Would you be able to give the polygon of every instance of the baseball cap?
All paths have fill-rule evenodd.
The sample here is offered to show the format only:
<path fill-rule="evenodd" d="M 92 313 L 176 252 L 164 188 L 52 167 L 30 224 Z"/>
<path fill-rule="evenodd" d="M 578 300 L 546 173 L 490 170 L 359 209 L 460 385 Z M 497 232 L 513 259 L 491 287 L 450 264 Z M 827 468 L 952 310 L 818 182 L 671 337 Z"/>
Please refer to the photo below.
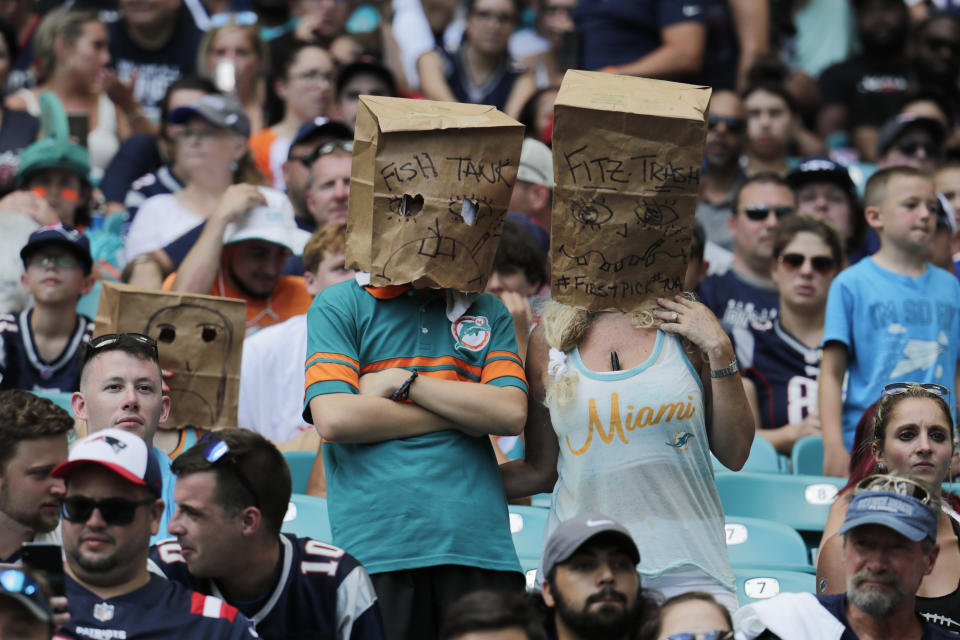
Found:
<path fill-rule="evenodd" d="M 855 187 L 847 168 L 825 157 L 814 157 L 805 160 L 787 174 L 787 180 L 790 186 L 795 190 L 808 184 L 825 182 L 834 184 L 844 190 L 844 192 L 851 196 L 855 195 Z"/>
<path fill-rule="evenodd" d="M 59 245 L 69 250 L 83 265 L 84 273 L 89 274 L 92 267 L 92 260 L 89 240 L 85 234 L 72 226 L 60 222 L 43 226 L 31 233 L 26 244 L 20 251 L 20 255 L 25 267 L 31 255 L 44 246 L 51 245 Z"/>
<path fill-rule="evenodd" d="M 234 97 L 216 94 L 207 94 L 192 105 L 179 107 L 173 110 L 168 117 L 169 122 L 175 124 L 184 124 L 190 117 L 198 116 L 215 126 L 230 129 L 245 138 L 250 137 L 251 127 L 250 121 L 242 105 Z"/>
<path fill-rule="evenodd" d="M 544 144 L 532 138 L 524 138 L 522 145 L 520 162 L 517 173 L 517 179 L 530 183 L 543 185 L 554 189 L 553 157 L 550 148 Z"/>
<path fill-rule="evenodd" d="M 327 118 L 327 117 L 320 116 L 312 119 L 301 125 L 294 136 L 290 145 L 290 149 L 314 137 L 325 134 L 335 139 L 353 140 L 354 135 L 352 129 L 344 123 Z"/>
<path fill-rule="evenodd" d="M 63 141 L 53 137 L 47 137 L 26 147 L 20 155 L 20 163 L 16 178 L 17 187 L 23 187 L 35 173 L 45 169 L 59 169 L 69 171 L 76 174 L 85 182 L 89 184 L 90 164 L 88 152 L 86 148 L 68 141 Z"/>
<path fill-rule="evenodd" d="M 849 506 L 845 520 L 838 533 L 843 534 L 857 527 L 868 524 L 878 524 L 894 530 L 912 541 L 920 541 L 927 538 L 935 541 L 937 534 L 937 516 L 919 499 L 909 496 L 887 491 L 863 491 L 855 496 Z"/>
<path fill-rule="evenodd" d="M 922 128 L 928 131 L 936 143 L 941 144 L 946 133 L 944 127 L 939 121 L 929 117 L 919 116 L 909 113 L 904 113 L 890 118 L 883 126 L 878 136 L 877 143 L 877 155 L 883 155 L 908 128 L 915 127 Z"/>
<path fill-rule="evenodd" d="M 52 477 L 65 478 L 78 466 L 89 464 L 98 464 L 107 468 L 134 484 L 146 487 L 159 497 L 162 491 L 162 476 L 157 458 L 146 442 L 134 433 L 116 428 L 108 428 L 89 435 L 75 443 L 69 454 L 68 460 L 56 466 L 51 472 Z"/>
<path fill-rule="evenodd" d="M 548 575 L 555 566 L 566 561 L 586 542 L 599 535 L 604 534 L 619 538 L 635 563 L 639 563 L 640 559 L 639 551 L 628 530 L 622 525 L 610 518 L 601 514 L 588 512 L 562 522 L 554 531 L 548 540 L 543 553 L 543 567 L 544 575 Z"/>
<path fill-rule="evenodd" d="M 396 96 L 396 83 L 393 75 L 388 68 L 378 62 L 374 58 L 369 57 L 348 64 L 342 68 L 338 74 L 336 81 L 336 95 L 339 97 L 348 81 L 358 74 L 364 73 L 375 76 L 386 84 L 389 90 L 389 96 Z"/>
<path fill-rule="evenodd" d="M 50 606 L 43 588 L 39 581 L 29 572 L 20 567 L 7 564 L 0 564 L 0 597 L 8 597 L 20 603 L 31 615 L 44 624 L 53 625 L 53 616 Z"/>
<path fill-rule="evenodd" d="M 302 255 L 303 249 L 311 234 L 297 227 L 292 206 L 285 197 L 281 206 L 258 206 L 247 212 L 239 221 L 228 224 L 224 234 L 224 245 L 235 243 L 247 240 L 261 240 L 287 247 L 294 255 Z"/>
<path fill-rule="evenodd" d="M 948 199 L 943 194 L 938 192 L 937 194 L 938 204 L 936 220 L 937 227 L 947 229 L 952 233 L 957 232 L 957 225 L 954 211 Z"/>

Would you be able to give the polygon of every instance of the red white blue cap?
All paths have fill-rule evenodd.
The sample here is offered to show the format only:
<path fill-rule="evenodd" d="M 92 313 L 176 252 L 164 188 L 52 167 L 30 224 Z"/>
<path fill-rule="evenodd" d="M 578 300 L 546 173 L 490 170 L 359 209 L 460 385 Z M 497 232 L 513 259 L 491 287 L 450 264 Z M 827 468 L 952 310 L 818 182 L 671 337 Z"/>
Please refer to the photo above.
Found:
<path fill-rule="evenodd" d="M 96 464 L 106 467 L 131 483 L 147 487 L 159 497 L 162 492 L 162 476 L 156 456 L 143 439 L 131 432 L 116 428 L 108 428 L 91 434 L 77 442 L 71 450 L 67 461 L 58 465 L 52 470 L 51 475 L 58 478 L 67 478 L 74 469 L 81 465 Z"/>

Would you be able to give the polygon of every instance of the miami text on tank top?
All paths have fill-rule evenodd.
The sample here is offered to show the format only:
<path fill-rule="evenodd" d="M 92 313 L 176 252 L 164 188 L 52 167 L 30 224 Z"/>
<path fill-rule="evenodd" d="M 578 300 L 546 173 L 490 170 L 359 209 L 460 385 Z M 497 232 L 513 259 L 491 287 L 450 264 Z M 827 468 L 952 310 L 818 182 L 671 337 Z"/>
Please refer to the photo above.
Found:
<path fill-rule="evenodd" d="M 654 349 L 647 361 L 631 370 L 595 373 L 584 366 L 576 349 L 569 354 L 566 366 L 577 373 L 576 395 L 568 405 L 551 408 L 552 421 L 559 441 L 558 482 L 555 486 L 546 537 L 559 522 L 586 511 L 603 513 L 621 522 L 630 530 L 641 552 L 640 573 L 653 578 L 673 569 L 698 569 L 731 589 L 735 585 L 727 557 L 722 509 L 714 480 L 706 427 L 702 382 L 675 337 L 658 331 Z"/>

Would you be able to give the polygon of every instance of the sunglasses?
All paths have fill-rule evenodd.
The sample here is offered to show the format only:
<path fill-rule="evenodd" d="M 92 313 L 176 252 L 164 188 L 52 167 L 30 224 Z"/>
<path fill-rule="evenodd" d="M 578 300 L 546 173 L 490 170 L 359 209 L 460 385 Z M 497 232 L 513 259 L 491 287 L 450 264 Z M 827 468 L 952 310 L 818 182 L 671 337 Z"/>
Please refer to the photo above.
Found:
<path fill-rule="evenodd" d="M 318 158 L 325 156 L 339 150 L 353 154 L 354 144 L 352 140 L 338 140 L 324 143 L 316 148 L 310 153 L 299 160 L 309 169 Z"/>
<path fill-rule="evenodd" d="M 49 266 L 54 266 L 58 269 L 66 270 L 69 269 L 78 269 L 82 266 L 79 260 L 72 256 L 66 255 L 33 255 L 28 258 L 26 265 L 28 268 L 33 267 L 38 267 L 45 268 Z"/>
<path fill-rule="evenodd" d="M 203 451 L 203 457 L 210 464 L 214 466 L 221 464 L 230 470 L 244 488 L 252 496 L 254 505 L 260 510 L 260 505 L 258 495 L 250 482 L 238 465 L 235 455 L 229 455 L 230 449 L 228 443 L 208 432 L 196 444 L 205 444 Z"/>
<path fill-rule="evenodd" d="M 795 208 L 788 206 L 779 206 L 773 207 L 766 205 L 750 205 L 745 207 L 744 212 L 749 219 L 753 221 L 762 221 L 767 219 L 772 211 L 778 220 L 793 213 Z"/>
<path fill-rule="evenodd" d="M 28 573 L 18 568 L 6 568 L 0 571 L 0 590 L 13 594 L 22 594 L 32 601 L 49 615 L 49 605 L 43 588 L 37 579 Z"/>
<path fill-rule="evenodd" d="M 925 141 L 918 140 L 904 139 L 896 143 L 896 148 L 902 153 L 909 156 L 915 155 L 918 150 L 922 149 L 927 157 L 938 155 L 939 149 L 934 143 Z"/>
<path fill-rule="evenodd" d="M 258 20 L 258 15 L 252 11 L 242 11 L 240 12 L 223 12 L 215 14 L 209 18 L 211 28 L 217 28 L 232 24 L 242 26 L 248 26 L 257 24 Z"/>
<path fill-rule="evenodd" d="M 808 259 L 813 270 L 822 275 L 824 275 L 834 270 L 835 266 L 835 262 L 833 258 L 828 256 L 806 256 L 802 254 L 794 253 L 781 254 L 777 259 L 778 263 L 783 266 L 789 271 L 795 271 L 801 268 Z"/>
<path fill-rule="evenodd" d="M 857 484 L 857 490 L 885 491 L 914 498 L 920 501 L 924 504 L 929 504 L 932 498 L 926 488 L 914 481 L 906 477 L 883 474 L 879 474 L 866 477 Z"/>
<path fill-rule="evenodd" d="M 106 334 L 93 338 L 87 343 L 83 361 L 84 365 L 91 359 L 101 351 L 112 348 L 122 343 L 140 345 L 147 348 L 151 353 L 151 357 L 155 362 L 159 362 L 158 350 L 156 341 L 152 338 L 143 334 L 132 332 L 114 333 Z"/>
<path fill-rule="evenodd" d="M 950 393 L 949 389 L 941 385 L 934 383 L 902 382 L 894 382 L 883 387 L 882 392 L 882 396 L 892 396 L 901 394 L 906 392 L 912 388 L 918 387 L 935 395 L 942 397 L 949 397 Z"/>
<path fill-rule="evenodd" d="M 708 115 L 708 130 L 713 131 L 722 123 L 728 132 L 735 134 L 743 133 L 746 129 L 746 120 L 742 118 L 730 116 Z"/>
<path fill-rule="evenodd" d="M 667 640 L 733 640 L 735 636 L 733 631 L 729 630 L 711 630 L 713 631 L 698 632 L 694 633 L 686 632 L 672 634 L 667 637 Z"/>
<path fill-rule="evenodd" d="M 65 520 L 76 523 L 86 523 L 96 508 L 107 525 L 128 525 L 133 521 L 138 507 L 154 503 L 156 499 L 152 498 L 137 501 L 133 501 L 121 498 L 109 498 L 98 500 L 83 496 L 64 497 L 60 502 L 60 509 L 61 515 Z"/>

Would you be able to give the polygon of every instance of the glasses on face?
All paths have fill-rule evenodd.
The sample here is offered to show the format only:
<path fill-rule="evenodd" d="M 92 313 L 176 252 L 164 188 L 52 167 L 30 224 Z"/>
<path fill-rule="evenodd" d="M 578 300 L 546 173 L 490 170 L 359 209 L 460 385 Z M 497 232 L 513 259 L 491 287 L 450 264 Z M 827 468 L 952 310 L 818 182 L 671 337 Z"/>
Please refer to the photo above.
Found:
<path fill-rule="evenodd" d="M 33 601 L 45 611 L 49 611 L 49 607 L 46 596 L 43 589 L 37 579 L 28 573 L 20 569 L 14 568 L 0 569 L 0 590 L 13 594 L 21 594 Z"/>
<path fill-rule="evenodd" d="M 313 70 L 300 73 L 291 76 L 292 80 L 300 81 L 305 83 L 314 84 L 333 84 L 333 76 L 329 73 L 318 70 Z"/>
<path fill-rule="evenodd" d="M 125 333 L 115 333 L 105 334 L 91 339 L 86 346 L 85 356 L 83 360 L 84 364 L 91 359 L 101 351 L 108 348 L 112 348 L 122 342 L 129 344 L 140 345 L 147 348 L 152 353 L 152 358 L 155 362 L 159 361 L 157 345 L 156 341 L 149 336 L 143 334 L 131 332 Z"/>
<path fill-rule="evenodd" d="M 328 155 L 338 150 L 353 154 L 354 144 L 352 140 L 340 140 L 327 142 L 317 147 L 313 151 L 299 160 L 309 169 L 316 160 L 323 156 Z"/>
<path fill-rule="evenodd" d="M 204 459 L 210 464 L 216 466 L 220 464 L 229 469 L 253 499 L 253 504 L 259 509 L 260 505 L 257 493 L 239 466 L 235 456 L 229 455 L 230 449 L 228 443 L 208 432 L 199 440 L 197 444 L 206 443 L 203 453 Z"/>
<path fill-rule="evenodd" d="M 866 477 L 857 484 L 857 490 L 884 491 L 915 498 L 925 504 L 929 504 L 931 500 L 931 496 L 925 487 L 914 481 L 904 477 L 884 474 L 880 474 Z"/>
<path fill-rule="evenodd" d="M 36 267 L 45 268 L 49 266 L 53 266 L 60 270 L 75 269 L 80 269 L 82 265 L 75 257 L 68 255 L 33 255 L 28 258 L 27 263 L 27 268 Z"/>
<path fill-rule="evenodd" d="M 178 131 L 176 135 L 177 138 L 183 141 L 194 138 L 201 142 L 217 138 L 224 136 L 228 131 L 224 129 L 212 128 L 195 129 L 185 128 Z"/>
<path fill-rule="evenodd" d="M 735 134 L 743 133 L 746 129 L 746 120 L 743 118 L 729 116 L 709 115 L 708 120 L 708 130 L 713 131 L 722 123 L 728 132 Z"/>
<path fill-rule="evenodd" d="M 123 526 L 128 525 L 134 520 L 138 507 L 155 503 L 153 498 L 137 501 L 133 501 L 121 498 L 109 498 L 98 500 L 83 496 L 72 496 L 61 499 L 60 506 L 61 515 L 65 520 L 76 523 L 86 523 L 96 508 L 107 525 L 113 525 Z"/>
<path fill-rule="evenodd" d="M 735 636 L 733 631 L 729 630 L 713 630 L 711 631 L 699 632 L 693 633 L 687 632 L 672 634 L 667 637 L 667 640 L 733 640 Z"/>
<path fill-rule="evenodd" d="M 219 28 L 231 24 L 243 26 L 248 26 L 257 24 L 258 20 L 258 15 L 252 11 L 243 11 L 239 12 L 223 12 L 215 14 L 210 17 L 210 24 L 211 28 Z"/>
<path fill-rule="evenodd" d="M 778 263 L 790 271 L 795 271 L 801 268 L 808 259 L 813 270 L 822 275 L 832 272 L 835 266 L 835 262 L 833 258 L 829 256 L 806 256 L 802 254 L 794 253 L 786 253 L 778 256 Z"/>
<path fill-rule="evenodd" d="M 926 157 L 932 157 L 938 155 L 938 148 L 933 142 L 925 140 L 909 139 L 897 141 L 896 146 L 897 150 L 905 155 L 912 156 L 916 155 L 918 151 L 922 149 Z"/>
<path fill-rule="evenodd" d="M 750 220 L 759 222 L 767 219 L 772 211 L 778 220 L 794 212 L 794 208 L 789 206 L 777 206 L 773 207 L 766 205 L 750 205 L 745 207 L 744 212 Z"/>
<path fill-rule="evenodd" d="M 942 397 L 949 397 L 950 393 L 949 389 L 944 386 L 934 383 L 902 382 L 896 382 L 885 385 L 882 390 L 882 396 L 889 396 L 898 395 L 906 392 L 912 388 L 918 387 L 935 395 Z"/>
<path fill-rule="evenodd" d="M 514 14 L 503 12 L 496 12 L 481 10 L 472 12 L 471 16 L 479 20 L 486 22 L 495 22 L 499 25 L 505 25 L 513 23 L 515 19 Z"/>

